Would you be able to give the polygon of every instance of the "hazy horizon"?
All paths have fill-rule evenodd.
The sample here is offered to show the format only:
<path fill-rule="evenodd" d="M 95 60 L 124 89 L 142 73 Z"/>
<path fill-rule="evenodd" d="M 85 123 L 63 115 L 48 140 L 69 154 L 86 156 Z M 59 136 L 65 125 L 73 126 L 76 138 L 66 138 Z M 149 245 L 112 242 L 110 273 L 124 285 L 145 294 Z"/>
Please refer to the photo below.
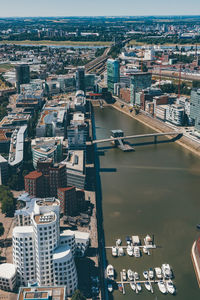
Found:
<path fill-rule="evenodd" d="M 150 1 L 148 0 L 144 0 L 140 2 L 132 0 L 125 0 L 122 2 L 118 0 L 109 0 L 111 1 L 104 0 L 98 1 L 100 0 L 76 0 L 72 1 L 66 0 L 59 0 L 55 1 L 51 0 L 35 0 L 34 2 L 30 0 L 9 0 L 1 4 L 0 18 L 35 17 L 88 17 L 92 16 L 97 17 L 125 17 L 162 16 L 198 16 L 197 11 L 200 10 L 200 0 L 177 0 L 176 2 L 173 0 L 169 0 L 164 3 L 159 0 Z"/>

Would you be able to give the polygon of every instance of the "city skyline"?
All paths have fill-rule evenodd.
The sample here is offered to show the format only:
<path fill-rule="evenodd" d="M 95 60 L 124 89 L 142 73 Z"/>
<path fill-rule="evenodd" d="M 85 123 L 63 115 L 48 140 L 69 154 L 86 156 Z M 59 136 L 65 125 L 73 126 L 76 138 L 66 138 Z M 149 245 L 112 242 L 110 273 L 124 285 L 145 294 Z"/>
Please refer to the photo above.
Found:
<path fill-rule="evenodd" d="M 16 2 L 15 0 L 11 0 L 1 4 L 0 18 L 9 17 L 34 17 L 38 16 L 43 17 L 47 17 L 84 16 L 150 16 L 155 15 L 159 16 L 178 15 L 197 15 L 197 12 L 200 7 L 200 2 L 197 0 L 192 0 L 189 2 L 185 0 L 176 2 L 169 0 L 166 8 L 166 4 L 156 0 L 153 1 L 153 3 L 146 0 L 139 2 L 127 0 L 123 0 L 123 4 L 118 0 L 110 0 L 108 3 L 106 0 L 96 1 L 84 0 L 86 1 L 77 0 L 73 2 L 59 0 L 55 2 L 51 0 L 50 1 L 44 0 L 43 1 L 35 0 L 34 2 L 30 1 L 20 0 Z"/>

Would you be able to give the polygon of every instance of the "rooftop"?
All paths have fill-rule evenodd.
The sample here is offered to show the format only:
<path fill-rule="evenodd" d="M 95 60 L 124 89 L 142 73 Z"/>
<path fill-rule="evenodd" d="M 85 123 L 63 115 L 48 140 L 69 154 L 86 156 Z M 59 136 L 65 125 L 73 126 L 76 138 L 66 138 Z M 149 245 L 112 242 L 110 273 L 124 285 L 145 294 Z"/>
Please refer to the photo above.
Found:
<path fill-rule="evenodd" d="M 16 273 L 16 268 L 13 264 L 7 263 L 3 263 L 5 264 L 1 264 L 0 267 L 0 277 L 2 278 L 11 279 Z"/>
<path fill-rule="evenodd" d="M 19 291 L 18 298 L 17 300 L 21 300 L 30 299 L 34 300 L 43 299 L 47 299 L 43 297 L 47 295 L 45 294 L 48 293 L 49 298 L 51 294 L 52 300 L 56 299 L 57 300 L 65 300 L 65 292 L 66 288 L 65 286 L 47 287 L 41 287 L 35 286 L 37 287 L 21 287 Z M 40 295 L 40 299 L 38 293 L 43 293 L 41 294 Z"/>
<path fill-rule="evenodd" d="M 56 214 L 53 212 L 49 212 L 51 213 L 45 213 L 40 215 L 36 215 L 35 214 L 34 219 L 36 223 L 36 224 L 40 224 L 41 226 L 41 224 L 45 225 L 49 223 L 53 223 L 51 222 L 55 221 L 56 217 Z"/>
<path fill-rule="evenodd" d="M 24 177 L 26 179 L 36 179 L 41 177 L 42 176 L 42 172 L 34 171 L 31 172 Z"/>
<path fill-rule="evenodd" d="M 65 245 L 64 246 L 60 246 L 54 250 L 53 256 L 53 260 L 61 259 L 69 255 L 71 255 L 72 257 L 71 248 L 69 246 Z"/>

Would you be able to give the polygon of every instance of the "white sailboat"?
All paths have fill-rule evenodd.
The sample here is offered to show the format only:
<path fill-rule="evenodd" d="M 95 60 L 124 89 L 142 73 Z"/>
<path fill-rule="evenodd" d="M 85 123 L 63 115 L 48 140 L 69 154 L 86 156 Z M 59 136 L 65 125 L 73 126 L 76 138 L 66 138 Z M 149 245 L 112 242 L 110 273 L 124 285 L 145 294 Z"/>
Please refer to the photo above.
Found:
<path fill-rule="evenodd" d="M 106 269 L 107 278 L 111 280 L 114 280 L 114 267 L 110 264 L 109 264 Z"/>
<path fill-rule="evenodd" d="M 175 294 L 175 287 L 172 281 L 170 280 L 168 281 L 166 281 L 166 285 L 167 289 L 170 294 Z"/>
<path fill-rule="evenodd" d="M 114 256 L 114 257 L 118 256 L 118 251 L 117 247 L 114 247 L 113 245 L 112 250 L 112 256 Z"/>
<path fill-rule="evenodd" d="M 129 280 L 132 281 L 134 278 L 134 272 L 130 269 L 128 269 L 127 274 Z"/>
<path fill-rule="evenodd" d="M 158 287 L 161 292 L 161 293 L 166 294 L 167 292 L 166 286 L 165 285 L 163 281 L 159 281 L 158 283 Z"/>

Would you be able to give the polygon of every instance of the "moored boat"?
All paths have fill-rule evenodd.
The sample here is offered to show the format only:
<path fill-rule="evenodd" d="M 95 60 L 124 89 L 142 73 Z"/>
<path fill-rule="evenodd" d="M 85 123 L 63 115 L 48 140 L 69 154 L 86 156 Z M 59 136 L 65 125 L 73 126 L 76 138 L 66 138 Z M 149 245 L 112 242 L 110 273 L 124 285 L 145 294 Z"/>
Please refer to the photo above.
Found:
<path fill-rule="evenodd" d="M 143 274 L 144 278 L 147 279 L 148 279 L 148 274 L 149 276 L 148 271 L 144 271 Z"/>
<path fill-rule="evenodd" d="M 165 279 L 171 279 L 172 277 L 172 272 L 171 268 L 169 264 L 162 264 L 162 267 L 161 267 L 163 275 Z"/>
<path fill-rule="evenodd" d="M 151 286 L 149 282 L 147 281 L 145 282 L 144 283 L 145 288 L 149 291 L 151 291 Z"/>
<path fill-rule="evenodd" d="M 111 280 L 114 280 L 114 267 L 110 264 L 109 264 L 106 269 L 107 278 Z"/>
<path fill-rule="evenodd" d="M 121 283 L 119 283 L 118 286 L 119 291 L 122 292 L 123 292 L 123 288 Z"/>
<path fill-rule="evenodd" d="M 124 251 L 122 247 L 119 247 L 118 250 L 118 256 L 123 256 L 124 255 Z"/>
<path fill-rule="evenodd" d="M 169 281 L 166 281 L 166 287 L 169 293 L 171 294 L 175 294 L 175 287 L 172 281 L 171 280 L 167 280 Z"/>
<path fill-rule="evenodd" d="M 111 292 L 113 291 L 113 287 L 111 283 L 109 283 L 108 286 L 108 291 Z"/>
<path fill-rule="evenodd" d="M 139 280 L 139 274 L 136 272 L 134 272 L 134 276 L 135 280 Z"/>
<path fill-rule="evenodd" d="M 118 256 L 118 251 L 117 247 L 114 247 L 113 245 L 112 250 L 112 256 L 114 256 L 114 257 Z"/>
<path fill-rule="evenodd" d="M 127 274 L 129 280 L 132 281 L 134 278 L 134 272 L 130 269 L 128 269 Z"/>
<path fill-rule="evenodd" d="M 162 272 L 160 267 L 156 267 L 155 269 L 155 273 L 157 278 L 160 279 L 162 278 Z"/>
<path fill-rule="evenodd" d="M 137 290 L 136 289 L 136 284 L 134 282 L 130 282 L 130 286 L 133 291 Z"/>
<path fill-rule="evenodd" d="M 137 246 L 135 246 L 134 249 L 134 256 L 137 258 L 141 257 L 140 256 L 140 248 Z"/>
<path fill-rule="evenodd" d="M 116 240 L 116 246 L 120 246 L 122 242 L 120 238 Z"/>
<path fill-rule="evenodd" d="M 167 293 L 167 289 L 163 281 L 159 281 L 158 283 L 158 287 L 161 292 L 161 293 L 166 294 Z"/>
<path fill-rule="evenodd" d="M 154 272 L 152 268 L 150 268 L 149 271 L 149 278 L 152 279 L 154 278 Z"/>
<path fill-rule="evenodd" d="M 140 283 L 136 283 L 137 290 L 140 291 L 142 290 L 142 287 Z"/>
<path fill-rule="evenodd" d="M 148 254 L 148 250 L 147 246 L 143 246 L 143 253 Z"/>
<path fill-rule="evenodd" d="M 124 268 L 122 271 L 122 277 L 123 281 L 126 281 L 127 280 L 127 276 L 126 271 Z"/>
<path fill-rule="evenodd" d="M 133 256 L 134 254 L 133 247 L 129 245 L 127 247 L 127 253 L 129 256 Z"/>

